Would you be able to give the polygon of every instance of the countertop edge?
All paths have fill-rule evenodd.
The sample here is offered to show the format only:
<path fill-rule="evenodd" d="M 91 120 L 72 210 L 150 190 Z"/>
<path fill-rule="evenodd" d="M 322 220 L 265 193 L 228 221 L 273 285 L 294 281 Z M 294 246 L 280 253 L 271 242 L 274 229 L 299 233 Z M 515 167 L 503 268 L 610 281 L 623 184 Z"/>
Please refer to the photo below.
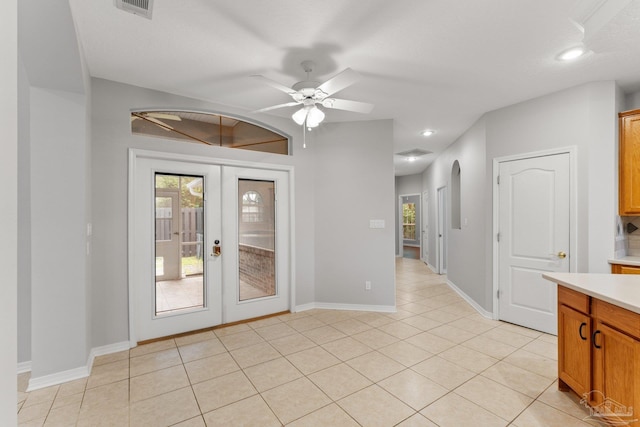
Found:
<path fill-rule="evenodd" d="M 636 313 L 640 315 L 640 277 L 632 275 L 597 274 L 583 273 L 543 273 L 541 277 L 573 290 L 609 303 Z M 629 295 L 635 296 L 635 298 L 628 298 Z"/>
<path fill-rule="evenodd" d="M 634 256 L 624 256 L 626 257 L 608 259 L 608 263 L 612 265 L 617 265 L 636 266 L 640 267 L 640 257 Z"/>

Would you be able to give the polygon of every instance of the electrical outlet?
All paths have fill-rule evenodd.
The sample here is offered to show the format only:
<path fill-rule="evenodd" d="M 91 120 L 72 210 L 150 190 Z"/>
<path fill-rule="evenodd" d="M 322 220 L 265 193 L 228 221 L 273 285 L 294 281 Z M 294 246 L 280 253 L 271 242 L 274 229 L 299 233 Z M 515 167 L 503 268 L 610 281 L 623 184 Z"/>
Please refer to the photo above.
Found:
<path fill-rule="evenodd" d="M 366 291 L 370 291 L 371 289 L 371 281 L 365 281 L 365 289 Z"/>

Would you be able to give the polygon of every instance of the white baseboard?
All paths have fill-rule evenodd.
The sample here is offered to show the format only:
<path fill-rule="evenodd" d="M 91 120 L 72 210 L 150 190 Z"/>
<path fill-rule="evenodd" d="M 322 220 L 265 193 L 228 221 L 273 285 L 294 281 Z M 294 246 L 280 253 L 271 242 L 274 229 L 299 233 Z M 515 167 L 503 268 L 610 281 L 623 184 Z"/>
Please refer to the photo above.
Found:
<path fill-rule="evenodd" d="M 93 347 L 90 351 L 86 365 L 76 368 L 35 378 L 32 377 L 29 381 L 28 392 L 39 389 L 79 379 L 89 376 L 93 365 L 94 359 L 99 356 L 129 350 L 130 346 L 129 341 L 121 342 L 99 347 Z M 18 364 L 18 373 L 20 373 L 21 365 L 28 366 L 29 369 L 23 372 L 31 370 L 31 361 Z"/>
<path fill-rule="evenodd" d="M 455 284 L 449 280 L 447 280 L 447 284 L 459 295 L 477 311 L 481 315 L 486 318 L 494 320 L 493 313 L 489 312 L 483 308 L 459 288 Z"/>
<path fill-rule="evenodd" d="M 31 371 L 31 361 L 24 361 L 26 362 L 22 362 L 18 363 L 17 369 L 17 373 L 19 374 L 29 372 Z"/>
<path fill-rule="evenodd" d="M 296 306 L 296 311 L 303 311 L 316 308 L 319 309 L 338 310 L 361 311 L 366 311 L 390 313 L 396 313 L 396 306 L 376 305 L 351 304 L 335 303 L 330 303 L 314 302 L 316 303 L 311 303 L 300 306 Z"/>
<path fill-rule="evenodd" d="M 315 308 L 315 303 L 309 303 L 305 304 L 299 305 L 295 307 L 294 312 L 300 312 L 310 310 Z"/>
<path fill-rule="evenodd" d="M 43 388 L 79 379 L 89 376 L 89 369 L 85 366 L 76 368 L 52 374 L 30 379 L 28 387 L 26 391 L 29 392 Z"/>
<path fill-rule="evenodd" d="M 427 262 L 425 261 L 423 261 L 427 266 L 433 273 L 438 274 L 436 268 Z"/>
<path fill-rule="evenodd" d="M 131 348 L 129 340 L 117 343 L 111 344 L 99 347 L 95 347 L 91 349 L 88 360 L 87 366 L 90 373 L 93 365 L 93 363 L 95 358 L 99 356 L 110 354 L 122 351 L 128 350 Z"/>

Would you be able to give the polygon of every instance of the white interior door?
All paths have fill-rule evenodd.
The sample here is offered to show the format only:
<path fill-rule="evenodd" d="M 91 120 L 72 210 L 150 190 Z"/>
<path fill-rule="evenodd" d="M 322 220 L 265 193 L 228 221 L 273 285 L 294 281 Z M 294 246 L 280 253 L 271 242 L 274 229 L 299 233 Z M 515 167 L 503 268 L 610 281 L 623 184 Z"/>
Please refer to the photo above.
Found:
<path fill-rule="evenodd" d="M 428 216 L 428 192 L 423 192 L 422 203 L 423 204 L 422 211 L 422 261 L 428 264 L 428 256 L 429 252 L 428 247 L 429 242 L 428 237 L 429 237 Z"/>
<path fill-rule="evenodd" d="M 225 166 L 222 173 L 223 179 L 222 195 L 224 200 L 222 252 L 223 272 L 223 322 L 227 323 L 289 310 L 290 306 L 290 288 L 289 267 L 290 263 L 289 226 L 289 176 L 288 172 L 232 167 Z"/>
<path fill-rule="evenodd" d="M 447 270 L 447 260 L 446 256 L 447 252 L 447 208 L 446 187 L 442 187 L 437 190 L 438 200 L 437 236 L 437 254 L 438 258 L 437 263 L 439 274 L 446 274 Z"/>
<path fill-rule="evenodd" d="M 129 257 L 133 272 L 130 278 L 133 325 L 131 330 L 134 341 L 142 341 L 218 325 L 222 320 L 222 290 L 221 286 L 222 264 L 221 259 L 212 254 L 213 242 L 221 237 L 220 166 L 207 165 L 165 160 L 138 158 L 136 162 L 133 189 L 130 230 L 133 239 L 132 252 Z M 194 290 L 195 298 L 200 298 L 200 302 L 168 310 L 162 307 L 162 299 L 159 294 L 162 290 L 161 284 L 174 285 L 174 289 L 183 288 L 191 283 L 181 277 L 182 271 L 173 283 L 163 277 L 157 279 L 158 267 L 157 257 L 162 257 L 162 242 L 157 246 L 158 228 L 156 217 L 156 196 L 163 197 L 167 190 L 155 191 L 159 176 L 188 176 L 192 178 L 202 177 L 202 197 L 204 201 L 204 225 L 202 229 L 200 242 L 193 242 L 198 248 L 204 271 L 200 274 L 199 289 Z M 172 201 L 172 218 L 179 217 L 181 212 Z M 181 237 L 174 234 L 181 231 L 176 220 L 171 230 L 172 236 Z M 183 266 L 179 263 L 181 272 Z M 184 244 L 179 238 L 180 245 Z M 177 197 L 177 190 L 173 195 Z"/>
<path fill-rule="evenodd" d="M 499 163 L 499 209 L 498 275 L 499 319 L 553 334 L 557 333 L 557 305 L 556 284 L 541 278 L 544 272 L 569 272 L 570 224 L 570 154 L 564 153 Z"/>

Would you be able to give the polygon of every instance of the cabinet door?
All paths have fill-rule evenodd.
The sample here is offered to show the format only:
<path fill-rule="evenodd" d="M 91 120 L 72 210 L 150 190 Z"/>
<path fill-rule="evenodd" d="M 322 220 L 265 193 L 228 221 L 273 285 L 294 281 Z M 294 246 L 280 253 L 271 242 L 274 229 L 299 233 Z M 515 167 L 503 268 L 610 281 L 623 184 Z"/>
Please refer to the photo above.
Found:
<path fill-rule="evenodd" d="M 640 214 L 640 110 L 633 110 L 635 111 L 620 114 L 620 128 L 619 171 L 619 215 L 635 215 Z"/>
<path fill-rule="evenodd" d="M 560 379 L 580 396 L 591 391 L 591 349 L 590 345 L 591 317 L 564 305 L 560 305 L 558 309 L 558 370 Z M 561 389 L 564 384 L 560 384 Z"/>
<path fill-rule="evenodd" d="M 640 342 L 631 337 L 609 327 L 598 320 L 593 336 L 594 356 L 594 365 L 593 392 L 598 410 L 602 413 L 609 413 L 611 422 L 637 420 L 640 416 Z M 640 425 L 639 422 L 627 424 L 633 426 Z M 633 414 L 624 414 L 628 411 L 633 411 Z"/>

